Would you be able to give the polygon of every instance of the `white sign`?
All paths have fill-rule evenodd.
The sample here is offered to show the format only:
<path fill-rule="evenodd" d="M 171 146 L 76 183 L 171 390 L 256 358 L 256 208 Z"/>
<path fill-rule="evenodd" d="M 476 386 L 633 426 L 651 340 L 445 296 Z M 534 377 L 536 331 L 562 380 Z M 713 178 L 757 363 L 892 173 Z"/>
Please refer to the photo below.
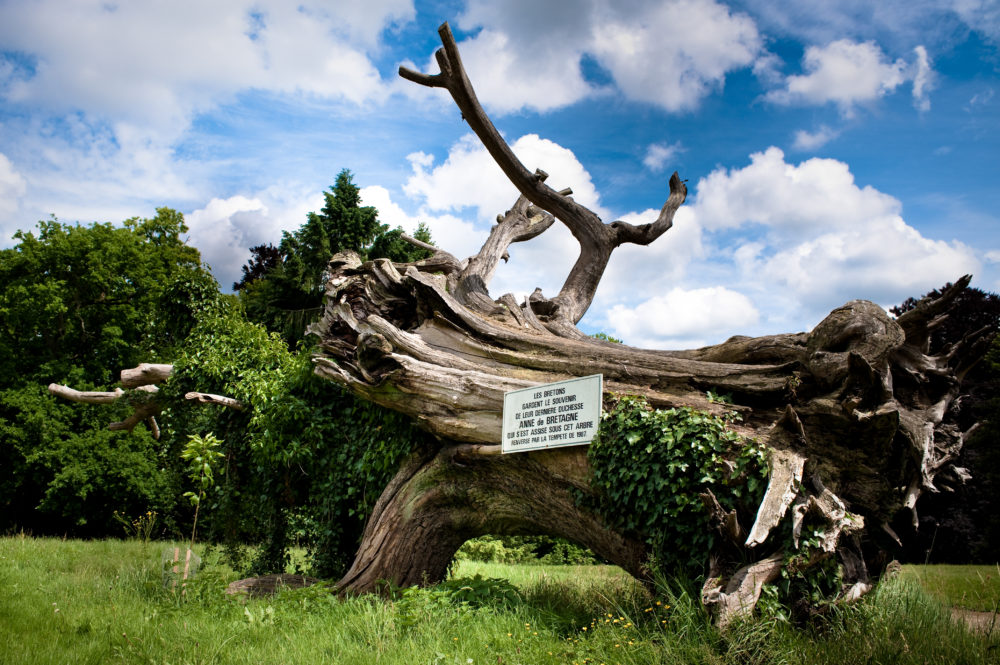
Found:
<path fill-rule="evenodd" d="M 601 413 L 603 397 L 603 375 L 594 375 L 508 392 L 504 395 L 502 441 L 502 453 L 510 453 L 591 443 L 596 435 Z"/>

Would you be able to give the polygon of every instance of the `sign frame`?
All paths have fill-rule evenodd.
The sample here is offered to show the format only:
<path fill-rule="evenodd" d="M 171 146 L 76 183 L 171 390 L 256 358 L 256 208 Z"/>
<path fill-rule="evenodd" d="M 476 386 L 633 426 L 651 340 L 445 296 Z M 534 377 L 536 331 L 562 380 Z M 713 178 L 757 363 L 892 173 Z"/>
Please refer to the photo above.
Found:
<path fill-rule="evenodd" d="M 603 374 L 596 374 L 510 391 L 504 394 L 501 441 L 503 454 L 590 444 L 596 436 L 603 405 Z"/>

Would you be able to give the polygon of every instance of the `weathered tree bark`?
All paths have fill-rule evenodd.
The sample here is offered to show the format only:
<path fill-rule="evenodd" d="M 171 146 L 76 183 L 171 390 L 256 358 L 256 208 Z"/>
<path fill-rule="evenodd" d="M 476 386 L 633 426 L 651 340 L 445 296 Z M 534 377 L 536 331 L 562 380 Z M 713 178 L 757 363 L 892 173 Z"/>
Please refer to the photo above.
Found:
<path fill-rule="evenodd" d="M 811 332 L 753 338 L 735 337 L 719 345 L 691 351 L 649 351 L 587 338 L 575 326 L 589 305 L 613 249 L 626 242 L 649 244 L 668 229 L 687 192 L 676 172 L 670 179 L 670 194 L 658 218 L 647 225 L 607 224 L 568 195 L 545 185 L 546 174 L 525 168 L 505 143 L 477 101 L 446 23 L 439 32 L 445 47 L 436 54 L 442 73 L 431 76 L 401 69 L 401 76 L 426 86 L 447 88 L 470 125 L 522 195 L 509 212 L 501 216 L 480 253 L 464 262 L 437 248 L 433 257 L 409 265 L 380 260 L 364 263 L 348 252 L 331 259 L 323 319 L 311 329 L 321 340 L 315 371 L 374 402 L 408 415 L 439 438 L 439 447 L 414 454 L 383 493 L 366 528 L 355 563 L 339 584 L 344 591 L 371 591 L 381 579 L 405 586 L 440 579 L 461 542 L 481 534 L 549 533 L 584 544 L 642 579 L 647 552 L 642 534 L 617 533 L 575 500 L 592 491 L 585 447 L 499 455 L 503 392 L 574 377 L 603 373 L 605 391 L 644 396 L 655 407 L 690 406 L 714 412 L 735 408 L 744 418 L 735 428 L 771 449 L 771 482 L 753 524 L 740 524 L 735 514 L 725 514 L 710 492 L 702 498 L 722 535 L 720 551 L 714 553 L 702 599 L 717 609 L 721 624 L 753 608 L 762 587 L 781 570 L 784 545 L 769 536 L 787 519 L 797 536 L 806 515 L 826 526 L 816 559 L 837 556 L 845 571 L 845 594 L 854 598 L 869 588 L 895 535 L 889 524 L 899 511 L 914 511 L 918 495 L 960 481 L 964 470 L 952 467 L 963 438 L 951 418 L 962 376 L 984 351 L 989 332 L 979 331 L 940 355 L 927 355 L 928 331 L 946 317 L 949 304 L 970 279 L 966 276 L 938 300 L 928 301 L 896 320 L 871 302 L 853 301 L 835 310 Z M 550 300 L 537 292 L 519 304 L 510 293 L 493 300 L 486 285 L 511 244 L 531 239 L 556 220 L 567 225 L 580 244 L 580 256 L 559 294 Z M 720 405 L 706 399 L 708 390 L 732 394 L 734 405 Z M 727 547 L 738 549 L 747 566 L 719 553 Z"/>
<path fill-rule="evenodd" d="M 140 423 L 145 422 L 154 438 L 159 439 L 160 431 L 156 418 L 165 407 L 155 398 L 159 391 L 157 385 L 167 380 L 173 372 L 173 366 L 169 364 L 155 364 L 143 363 L 134 368 L 121 370 L 120 380 L 122 387 L 133 391 L 132 395 L 121 388 L 108 392 L 81 391 L 62 385 L 53 383 L 48 386 L 48 391 L 52 394 L 74 402 L 93 404 L 111 404 L 123 398 L 129 400 L 134 409 L 132 414 L 123 421 L 110 423 L 108 429 L 114 431 L 131 431 Z M 184 399 L 200 403 L 215 404 L 236 410 L 244 410 L 244 404 L 230 397 L 198 392 L 187 392 Z M 142 399 L 135 399 L 135 394 L 142 395 Z"/>

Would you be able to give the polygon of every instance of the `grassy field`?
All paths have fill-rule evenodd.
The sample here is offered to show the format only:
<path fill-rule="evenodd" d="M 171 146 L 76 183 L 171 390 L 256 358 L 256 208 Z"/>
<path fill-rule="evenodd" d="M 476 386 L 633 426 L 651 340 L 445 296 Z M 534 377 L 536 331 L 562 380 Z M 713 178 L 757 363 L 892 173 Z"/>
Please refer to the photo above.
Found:
<path fill-rule="evenodd" d="M 994 612 L 1000 610 L 1000 566 L 990 566 L 925 565 L 927 566 L 903 566 L 903 576 L 918 583 L 934 597 L 944 604 L 972 610 Z"/>
<path fill-rule="evenodd" d="M 1000 663 L 1000 636 L 973 634 L 950 620 L 950 612 L 914 582 L 924 571 L 917 568 L 882 586 L 859 604 L 834 610 L 812 628 L 796 628 L 775 617 L 754 618 L 722 635 L 715 631 L 691 592 L 675 586 L 652 598 L 619 570 L 610 567 L 506 566 L 462 562 L 450 587 L 403 591 L 393 600 L 365 597 L 340 600 L 318 587 L 282 592 L 272 598 L 247 601 L 225 596 L 223 588 L 236 574 L 206 556 L 207 564 L 182 595 L 164 587 L 160 568 L 163 543 L 66 541 L 13 536 L 0 539 L 0 664 L 137 663 L 151 664 L 254 663 L 355 663 L 456 665 L 708 663 Z"/>

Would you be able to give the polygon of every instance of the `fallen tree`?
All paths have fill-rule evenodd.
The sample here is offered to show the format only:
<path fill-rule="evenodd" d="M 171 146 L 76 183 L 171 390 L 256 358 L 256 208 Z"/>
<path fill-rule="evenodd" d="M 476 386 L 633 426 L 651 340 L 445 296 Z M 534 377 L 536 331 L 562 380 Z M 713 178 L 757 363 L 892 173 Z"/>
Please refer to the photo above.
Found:
<path fill-rule="evenodd" d="M 895 319 L 873 303 L 855 300 L 833 311 L 810 332 L 753 338 L 735 337 L 715 346 L 685 351 L 650 351 L 590 338 L 575 327 L 590 305 L 613 250 L 625 243 L 647 245 L 666 233 L 688 192 L 677 173 L 669 179 L 669 194 L 658 216 L 647 224 L 607 223 L 573 199 L 571 190 L 550 188 L 545 172 L 526 169 L 506 144 L 477 101 L 447 23 L 440 28 L 439 74 L 427 75 L 401 68 L 401 76 L 422 85 L 447 89 L 472 129 L 520 193 L 476 255 L 462 261 L 440 248 L 409 240 L 434 254 L 418 262 L 363 261 L 353 252 L 331 259 L 322 319 L 311 328 L 320 340 L 314 371 L 368 400 L 408 416 L 436 438 L 408 457 L 376 503 L 352 566 L 337 585 L 344 592 L 372 592 L 385 581 L 401 586 L 439 581 L 463 541 L 482 534 L 551 534 L 577 542 L 647 582 L 653 574 L 651 556 L 678 563 L 677 550 L 697 552 L 694 568 L 706 575 L 701 597 L 723 624 L 753 608 L 764 586 L 786 571 L 790 577 L 834 563 L 839 567 L 837 598 L 851 601 L 871 589 L 899 538 L 897 515 L 906 513 L 915 528 L 918 496 L 958 485 L 967 474 L 954 464 L 964 438 L 954 418 L 962 378 L 987 348 L 992 334 L 985 328 L 931 354 L 928 339 L 969 281 L 968 277 Z M 597 443 L 501 456 L 502 403 L 507 391 L 594 373 L 604 375 L 605 411 Z M 550 299 L 538 290 L 520 303 L 509 293 L 494 300 L 486 287 L 511 246 L 537 237 L 558 220 L 567 226 L 580 245 L 580 254 L 558 294 Z M 153 429 L 159 408 L 154 385 L 170 376 L 171 366 L 150 366 L 138 372 L 140 392 L 81 393 L 59 385 L 49 390 L 76 401 L 108 403 L 127 396 L 137 411 L 113 429 L 129 429 L 146 420 Z M 220 396 L 189 393 L 187 398 L 241 409 L 243 405 Z M 615 485 L 631 482 L 640 500 Z M 644 519 L 630 514 L 644 506 Z"/>
<path fill-rule="evenodd" d="M 441 73 L 428 75 L 401 68 L 400 76 L 422 85 L 447 89 L 476 135 L 521 194 L 510 210 L 499 217 L 480 253 L 463 261 L 434 246 L 431 258 L 412 263 L 364 262 L 349 252 L 331 260 L 323 317 L 311 330 L 321 338 L 315 371 L 369 400 L 407 415 L 436 436 L 438 444 L 414 453 L 386 488 L 368 522 L 356 560 L 339 585 L 344 591 L 369 592 L 384 579 L 402 586 L 440 580 L 457 548 L 468 538 L 485 534 L 543 533 L 561 536 L 586 546 L 643 580 L 650 577 L 651 533 L 618 527 L 602 504 L 587 447 L 573 447 L 501 456 L 500 443 L 503 392 L 573 377 L 603 374 L 608 412 L 617 395 L 641 396 L 654 408 L 689 407 L 724 419 L 744 444 L 761 446 L 767 455 L 768 485 L 755 511 L 723 506 L 708 485 L 700 496 L 716 535 L 705 555 L 703 601 L 717 610 L 720 624 L 754 607 L 763 587 L 785 568 L 807 569 L 836 558 L 843 575 L 841 598 L 854 599 L 869 589 L 898 537 L 891 524 L 897 513 L 908 510 L 915 525 L 917 497 L 962 482 L 965 471 L 953 465 L 964 437 L 952 419 L 962 377 L 989 345 L 989 330 L 977 331 L 936 355 L 928 354 L 928 334 L 947 317 L 949 305 L 970 280 L 967 276 L 936 299 L 925 301 L 895 320 L 873 303 L 855 300 L 835 310 L 810 332 L 753 338 L 734 337 L 719 345 L 689 351 L 649 351 L 589 338 L 575 327 L 590 304 L 613 250 L 624 243 L 649 244 L 669 229 L 687 190 L 676 172 L 669 180 L 670 193 L 657 218 L 643 225 L 604 221 L 564 191 L 546 185 L 547 174 L 525 168 L 496 130 L 476 98 L 447 23 L 439 31 L 444 47 L 435 54 Z M 510 293 L 493 300 L 486 286 L 511 244 L 531 240 L 557 221 L 564 223 L 580 244 L 580 254 L 558 294 L 550 299 L 538 290 L 520 303 Z M 719 486 L 736 486 L 745 481 L 735 467 Z M 709 394 L 731 394 L 732 404 L 721 404 Z"/>

